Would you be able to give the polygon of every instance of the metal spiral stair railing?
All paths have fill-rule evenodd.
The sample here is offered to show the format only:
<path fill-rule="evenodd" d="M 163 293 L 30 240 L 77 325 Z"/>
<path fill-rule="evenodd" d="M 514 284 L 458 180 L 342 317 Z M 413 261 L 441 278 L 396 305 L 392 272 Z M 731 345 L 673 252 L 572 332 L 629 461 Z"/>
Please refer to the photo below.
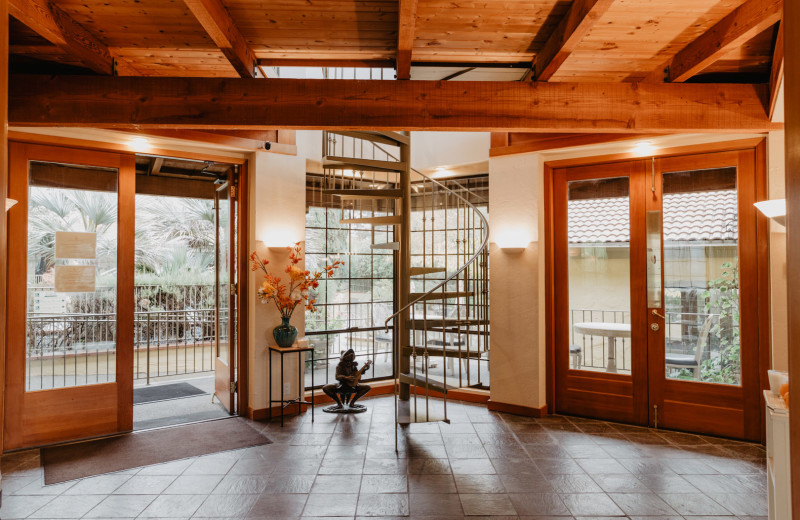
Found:
<path fill-rule="evenodd" d="M 351 218 L 341 218 L 340 223 L 371 226 L 373 230 L 373 249 L 395 250 L 395 312 L 385 320 L 386 328 L 394 323 L 394 338 L 397 423 L 447 421 L 447 393 L 453 389 L 471 386 L 480 382 L 480 359 L 488 360 L 489 341 L 488 276 L 488 219 L 470 199 L 472 195 L 467 189 L 453 189 L 410 168 L 410 138 L 404 133 L 370 131 L 325 131 L 323 135 L 324 194 L 341 199 L 342 212 L 352 210 Z M 439 366 L 433 359 L 442 359 L 442 374 L 431 374 L 431 370 Z"/>

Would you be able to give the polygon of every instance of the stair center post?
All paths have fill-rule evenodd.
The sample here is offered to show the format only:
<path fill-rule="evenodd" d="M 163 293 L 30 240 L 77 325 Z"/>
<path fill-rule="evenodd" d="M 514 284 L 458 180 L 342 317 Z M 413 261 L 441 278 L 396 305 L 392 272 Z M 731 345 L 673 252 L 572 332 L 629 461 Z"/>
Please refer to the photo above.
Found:
<path fill-rule="evenodd" d="M 411 260 L 411 249 L 410 245 L 411 229 L 411 163 L 410 144 L 400 144 L 401 163 L 405 165 L 405 170 L 400 173 L 400 188 L 403 196 L 400 200 L 402 221 L 399 227 L 399 265 L 398 282 L 399 304 L 402 308 L 408 304 L 411 290 L 411 276 L 410 272 Z M 410 373 L 410 357 L 403 354 L 403 348 L 412 344 L 411 342 L 409 325 L 410 317 L 410 309 L 406 309 L 395 322 L 395 333 L 398 339 L 395 345 L 398 349 L 399 373 Z M 410 396 L 410 384 L 400 382 L 399 399 L 408 400 Z"/>

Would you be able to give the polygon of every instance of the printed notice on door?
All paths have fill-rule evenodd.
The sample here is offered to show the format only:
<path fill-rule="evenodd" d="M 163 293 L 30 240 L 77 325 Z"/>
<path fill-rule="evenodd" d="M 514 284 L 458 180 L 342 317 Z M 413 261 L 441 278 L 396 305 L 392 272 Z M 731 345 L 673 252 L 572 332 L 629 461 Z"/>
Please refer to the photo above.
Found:
<path fill-rule="evenodd" d="M 93 232 L 71 232 L 57 231 L 55 234 L 55 256 L 59 259 L 96 259 L 97 251 L 97 234 Z"/>
<path fill-rule="evenodd" d="M 91 292 L 95 292 L 96 271 L 96 267 L 92 265 L 57 265 L 55 268 L 55 291 L 61 293 L 70 293 Z"/>

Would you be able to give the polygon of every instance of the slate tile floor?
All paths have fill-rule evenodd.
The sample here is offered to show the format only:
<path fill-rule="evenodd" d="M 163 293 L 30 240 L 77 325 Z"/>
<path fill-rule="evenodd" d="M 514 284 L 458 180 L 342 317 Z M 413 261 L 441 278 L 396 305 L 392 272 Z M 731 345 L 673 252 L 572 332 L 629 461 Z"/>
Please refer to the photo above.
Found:
<path fill-rule="evenodd" d="M 38 450 L 10 454 L 2 459 L 4 499 L 0 513 L 2 520 L 22 519 L 137 518 L 259 519 L 409 517 L 419 519 L 485 518 L 554 520 L 624 518 L 647 520 L 728 520 L 765 518 L 767 511 L 765 456 L 762 446 L 701 436 L 653 430 L 584 419 L 557 416 L 538 419 L 488 412 L 484 406 L 452 402 L 447 406 L 452 423 L 413 424 L 400 432 L 400 455 L 394 450 L 393 401 L 389 396 L 365 400 L 370 412 L 352 417 L 317 413 L 313 425 L 308 414 L 290 419 L 283 429 L 278 423 L 252 423 L 267 434 L 274 444 L 166 463 L 44 487 Z"/>

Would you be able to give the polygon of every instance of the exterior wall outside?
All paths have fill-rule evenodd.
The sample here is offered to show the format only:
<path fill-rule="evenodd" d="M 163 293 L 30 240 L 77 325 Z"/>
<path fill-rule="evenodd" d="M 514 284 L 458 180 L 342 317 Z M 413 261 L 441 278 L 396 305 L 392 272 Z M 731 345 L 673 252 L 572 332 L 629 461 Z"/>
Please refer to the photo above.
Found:
<path fill-rule="evenodd" d="M 543 191 L 542 186 L 543 163 L 539 154 L 524 154 L 492 158 L 489 162 L 489 191 L 491 214 L 490 239 L 490 288 L 491 362 L 492 380 L 490 394 L 493 402 L 539 409 L 546 404 L 546 372 L 544 340 L 544 270 L 540 255 L 540 229 Z M 526 247 L 520 254 L 506 252 L 500 249 L 504 246 Z"/>
<path fill-rule="evenodd" d="M 771 365 L 774 370 L 788 371 L 787 286 L 786 239 L 786 227 L 771 220 L 769 224 L 770 277 L 771 319 L 771 342 L 772 348 Z M 769 199 L 778 199 L 785 198 L 785 152 L 784 131 L 770 132 L 767 141 L 767 179 Z"/>

